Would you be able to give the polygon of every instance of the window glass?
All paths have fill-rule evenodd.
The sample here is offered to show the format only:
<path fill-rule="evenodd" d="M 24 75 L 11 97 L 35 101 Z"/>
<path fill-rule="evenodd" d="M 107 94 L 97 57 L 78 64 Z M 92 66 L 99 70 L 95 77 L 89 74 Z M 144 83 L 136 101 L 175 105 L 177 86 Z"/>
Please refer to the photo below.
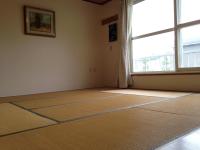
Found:
<path fill-rule="evenodd" d="M 194 26 L 193 26 L 181 29 L 180 34 L 180 67 L 184 68 L 193 67 L 200 67 L 200 25 L 196 25 Z"/>
<path fill-rule="evenodd" d="M 162 34 L 161 34 L 144 38 L 133 40 L 132 45 L 133 43 L 133 71 L 136 72 L 140 72 L 159 71 L 171 71 L 175 70 L 174 51 L 174 32 L 170 32 Z"/>
<path fill-rule="evenodd" d="M 135 0 L 136 3 L 133 5 L 132 22 L 132 38 L 133 36 L 132 45 L 132 68 L 133 72 L 151 72 L 174 71 L 176 70 L 175 65 L 179 68 L 183 68 L 183 70 L 200 68 L 200 15 L 200 0 Z M 174 2 L 177 2 L 177 8 L 174 8 Z M 177 13 L 177 18 L 174 17 L 175 10 Z M 174 24 L 174 19 L 178 24 L 179 25 Z M 179 55 L 175 57 L 175 52 Z M 177 49 L 174 48 L 177 47 Z"/>
<path fill-rule="evenodd" d="M 200 0 L 180 0 L 180 11 L 181 9 L 180 13 L 181 11 L 180 16 L 180 23 L 183 23 L 196 20 L 200 19 Z"/>
<path fill-rule="evenodd" d="M 169 28 L 172 28 L 174 25 L 174 5 L 173 0 L 146 0 L 144 1 L 143 1 L 134 5 L 133 6 L 132 24 L 133 28 L 133 37 L 161 30 Z"/>

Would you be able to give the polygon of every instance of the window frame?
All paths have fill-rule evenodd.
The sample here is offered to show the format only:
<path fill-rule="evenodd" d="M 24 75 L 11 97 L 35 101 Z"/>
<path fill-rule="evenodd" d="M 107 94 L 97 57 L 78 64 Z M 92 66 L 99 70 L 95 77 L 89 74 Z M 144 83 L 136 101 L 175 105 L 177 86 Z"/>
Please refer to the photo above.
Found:
<path fill-rule="evenodd" d="M 172 74 L 182 72 L 200 72 L 200 67 L 180 67 L 180 58 L 181 60 L 180 53 L 180 30 L 184 28 L 193 26 L 198 25 L 200 25 L 200 19 L 187 22 L 183 23 L 179 23 L 180 21 L 181 8 L 180 2 L 181 4 L 181 0 L 173 0 L 174 4 L 174 27 L 161 30 L 149 33 L 144 34 L 137 36 L 131 38 L 132 41 L 137 39 L 141 39 L 144 38 L 161 34 L 170 32 L 174 32 L 174 48 L 175 70 L 173 71 L 156 71 L 138 72 L 134 72 L 134 68 L 132 55 L 130 56 L 131 58 L 131 70 L 132 74 L 170 74 L 170 73 Z M 135 53 L 133 51 L 135 50 L 131 50 L 131 54 Z M 137 4 L 138 3 L 133 3 L 133 5 Z M 141 2 L 143 1 L 145 0 L 141 0 Z"/>

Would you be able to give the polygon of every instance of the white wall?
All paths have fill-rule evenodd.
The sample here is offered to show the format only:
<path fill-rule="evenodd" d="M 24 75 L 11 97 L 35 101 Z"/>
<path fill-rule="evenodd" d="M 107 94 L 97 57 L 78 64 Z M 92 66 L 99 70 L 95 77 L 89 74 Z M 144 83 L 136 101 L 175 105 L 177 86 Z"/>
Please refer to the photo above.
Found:
<path fill-rule="evenodd" d="M 118 24 L 118 40 L 115 42 L 113 42 L 109 43 L 109 34 L 108 28 L 109 30 L 109 24 L 107 25 L 101 26 L 101 44 L 102 42 L 101 47 L 103 54 L 103 76 L 104 86 L 109 87 L 117 87 L 118 83 L 118 78 L 119 56 L 121 48 L 121 5 L 121 0 L 112 0 L 112 1 L 103 6 L 101 10 L 101 19 L 104 19 L 112 16 L 118 14 L 120 18 L 117 22 Z"/>
<path fill-rule="evenodd" d="M 36 93 L 74 89 L 86 88 L 100 86 L 102 82 L 102 66 L 100 61 L 102 61 L 102 53 L 99 47 L 100 43 L 98 38 L 99 34 L 100 24 L 99 11 L 100 7 L 80 0 L 1 0 L 0 11 L 1 12 L 0 17 L 0 97 Z M 50 38 L 35 36 L 24 35 L 23 30 L 23 5 L 27 5 L 55 10 L 56 14 L 56 30 L 57 38 Z"/>
<path fill-rule="evenodd" d="M 200 75 L 157 75 L 153 76 L 135 76 L 133 77 L 134 83 L 134 88 L 143 89 L 150 89 L 165 90 L 184 91 L 189 91 L 200 92 Z"/>

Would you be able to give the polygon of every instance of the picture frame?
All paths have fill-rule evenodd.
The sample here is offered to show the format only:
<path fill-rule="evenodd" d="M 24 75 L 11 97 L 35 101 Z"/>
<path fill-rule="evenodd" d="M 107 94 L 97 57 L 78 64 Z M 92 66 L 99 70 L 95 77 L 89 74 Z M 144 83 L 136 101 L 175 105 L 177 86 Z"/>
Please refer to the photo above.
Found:
<path fill-rule="evenodd" d="M 117 23 L 112 23 L 114 24 L 110 24 L 109 27 L 109 42 L 112 42 L 117 41 L 118 37 L 117 27 Z"/>
<path fill-rule="evenodd" d="M 55 22 L 55 12 L 51 10 L 44 9 L 28 6 L 24 6 L 24 33 L 28 35 L 42 36 L 51 37 L 56 37 Z"/>

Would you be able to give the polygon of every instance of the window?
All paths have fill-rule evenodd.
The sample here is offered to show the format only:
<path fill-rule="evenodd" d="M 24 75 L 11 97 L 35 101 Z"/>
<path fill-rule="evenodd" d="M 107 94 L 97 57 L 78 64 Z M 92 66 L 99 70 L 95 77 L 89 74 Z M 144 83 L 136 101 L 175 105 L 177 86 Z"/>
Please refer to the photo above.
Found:
<path fill-rule="evenodd" d="M 183 28 L 180 31 L 181 38 L 180 41 L 180 67 L 183 68 L 199 67 L 200 65 L 200 25 L 196 25 L 194 26 Z"/>
<path fill-rule="evenodd" d="M 180 12 L 179 17 L 180 15 L 179 20 L 180 18 L 180 23 L 183 23 L 192 21 L 200 19 L 200 8 L 199 10 L 200 5 L 200 1 L 198 0 L 179 0 Z"/>
<path fill-rule="evenodd" d="M 175 71 L 191 69 L 199 69 L 200 65 L 200 8 L 200 0 L 135 0 L 135 4 L 133 5 L 132 24 L 132 71 L 137 73 L 138 72 L 154 72 Z"/>
<path fill-rule="evenodd" d="M 133 56 L 134 64 L 134 70 L 135 72 L 152 71 L 165 71 L 174 70 L 174 44 L 174 36 L 173 32 L 167 32 L 169 33 L 165 33 L 152 36 L 144 38 L 134 40 L 133 42 L 133 46 L 132 46 L 134 50 Z M 161 42 L 158 44 L 157 40 Z"/>

